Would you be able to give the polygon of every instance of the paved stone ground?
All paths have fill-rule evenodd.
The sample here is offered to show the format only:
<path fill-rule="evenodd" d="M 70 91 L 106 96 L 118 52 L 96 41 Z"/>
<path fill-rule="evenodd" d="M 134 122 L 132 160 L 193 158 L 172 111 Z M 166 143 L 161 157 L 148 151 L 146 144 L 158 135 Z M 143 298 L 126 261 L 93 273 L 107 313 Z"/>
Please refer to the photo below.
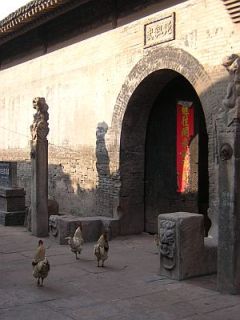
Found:
<path fill-rule="evenodd" d="M 38 320 L 86 320 L 133 320 L 184 320 L 240 320 L 240 296 L 222 295 L 216 291 L 216 276 L 201 277 L 179 282 L 159 276 L 159 260 L 152 236 L 145 234 L 137 236 L 121 237 L 110 241 L 110 253 L 105 268 L 97 268 L 93 253 L 93 243 L 85 244 L 81 257 L 78 261 L 66 245 L 60 246 L 48 238 L 44 240 L 47 248 L 47 255 L 51 264 L 51 270 L 43 288 L 36 287 L 36 281 L 32 276 L 32 268 L 31 263 L 38 240 L 21 227 L 0 227 L 0 320 L 26 320 L 31 319 Z"/>

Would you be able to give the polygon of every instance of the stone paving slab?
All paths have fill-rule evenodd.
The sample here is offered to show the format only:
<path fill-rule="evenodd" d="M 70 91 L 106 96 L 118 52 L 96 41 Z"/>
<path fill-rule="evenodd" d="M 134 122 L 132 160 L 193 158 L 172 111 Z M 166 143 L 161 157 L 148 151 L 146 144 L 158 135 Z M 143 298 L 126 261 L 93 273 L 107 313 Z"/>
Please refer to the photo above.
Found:
<path fill-rule="evenodd" d="M 72 318 L 68 317 L 64 314 L 59 313 L 46 307 L 45 305 L 39 304 L 31 304 L 29 305 L 24 305 L 15 307 L 11 309 L 6 308 L 2 310 L 0 310 L 0 316 L 1 320 L 14 320 L 18 319 L 25 320 L 23 319 L 43 320 L 49 320 L 53 319 L 64 320 L 72 320 Z"/>
<path fill-rule="evenodd" d="M 41 289 L 36 286 L 36 281 L 32 276 L 32 270 L 31 261 L 39 239 L 33 236 L 22 227 L 0 227 L 0 319 L 38 320 L 79 320 L 136 320 L 234 320 L 239 319 L 240 309 L 240 296 L 222 295 L 216 291 L 216 275 L 194 278 L 183 281 L 175 281 L 159 275 L 159 258 L 153 240 L 153 236 L 146 234 L 117 238 L 110 241 L 110 252 L 105 268 L 97 268 L 95 259 L 93 255 L 93 243 L 86 243 L 78 261 L 67 245 L 60 245 L 49 238 L 44 239 L 51 268 L 49 275 Z"/>

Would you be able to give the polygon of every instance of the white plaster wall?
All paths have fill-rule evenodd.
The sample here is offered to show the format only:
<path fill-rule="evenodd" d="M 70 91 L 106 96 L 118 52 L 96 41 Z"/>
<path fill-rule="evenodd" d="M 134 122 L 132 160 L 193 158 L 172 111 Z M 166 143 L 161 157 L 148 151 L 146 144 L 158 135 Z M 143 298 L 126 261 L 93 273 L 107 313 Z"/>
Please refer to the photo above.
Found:
<path fill-rule="evenodd" d="M 113 107 L 124 80 L 134 65 L 148 51 L 143 49 L 143 32 L 145 23 L 156 20 L 169 13 L 176 12 L 176 40 L 161 45 L 175 46 L 184 49 L 194 56 L 211 73 L 214 68 L 220 65 L 223 57 L 227 54 L 240 51 L 239 34 L 239 25 L 233 24 L 221 1 L 215 0 L 208 1 L 200 0 L 191 0 L 128 24 L 123 20 L 118 21 L 121 27 L 89 38 L 87 34 L 81 36 L 87 39 L 52 52 L 40 57 L 4 70 L 0 71 L 0 106 L 1 110 L 0 131 L 0 148 L 25 148 L 30 138 L 29 126 L 32 121 L 32 98 L 36 96 L 44 96 L 49 104 L 50 124 L 49 142 L 55 145 L 70 145 L 74 147 L 85 145 L 95 145 L 95 130 L 98 122 L 104 121 L 110 126 Z M 225 71 L 220 67 L 219 75 L 223 75 Z"/>

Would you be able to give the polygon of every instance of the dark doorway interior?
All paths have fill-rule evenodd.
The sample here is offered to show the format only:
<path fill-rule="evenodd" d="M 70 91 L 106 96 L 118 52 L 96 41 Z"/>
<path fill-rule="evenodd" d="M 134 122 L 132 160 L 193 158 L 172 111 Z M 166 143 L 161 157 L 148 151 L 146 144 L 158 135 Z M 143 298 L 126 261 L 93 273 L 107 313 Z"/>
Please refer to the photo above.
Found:
<path fill-rule="evenodd" d="M 203 111 L 200 101 L 195 91 L 189 82 L 182 76 L 179 73 L 175 78 L 168 82 L 159 94 L 152 107 L 147 126 L 145 150 L 145 170 L 144 174 L 145 178 L 144 202 L 145 232 L 157 233 L 157 216 L 162 213 L 166 213 L 178 211 L 185 211 L 194 213 L 202 213 L 205 217 L 205 232 L 206 236 L 210 225 L 209 220 L 207 217 L 207 212 L 209 200 L 208 171 L 208 138 Z M 190 185 L 187 191 L 181 193 L 177 191 L 176 149 L 176 122 L 177 112 L 176 105 L 178 100 L 187 101 L 192 101 L 194 110 L 194 135 L 190 144 Z"/>

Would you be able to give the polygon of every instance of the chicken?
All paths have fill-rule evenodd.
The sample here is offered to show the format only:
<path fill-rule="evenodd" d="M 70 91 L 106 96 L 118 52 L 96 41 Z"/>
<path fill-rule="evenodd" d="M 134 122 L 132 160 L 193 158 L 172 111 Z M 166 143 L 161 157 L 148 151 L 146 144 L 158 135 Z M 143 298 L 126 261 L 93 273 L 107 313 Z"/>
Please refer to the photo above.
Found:
<path fill-rule="evenodd" d="M 82 249 L 84 241 L 82 235 L 82 225 L 80 222 L 80 224 L 76 230 L 73 237 L 68 237 L 64 238 L 67 239 L 72 252 L 75 253 L 76 257 L 76 259 L 79 259 L 77 254 L 81 254 Z"/>
<path fill-rule="evenodd" d="M 46 278 L 50 269 L 50 265 L 46 257 L 45 258 L 45 253 L 46 251 L 42 240 L 39 240 L 38 242 L 38 246 L 32 262 L 33 270 L 33 277 L 37 278 L 38 279 L 37 284 L 39 286 L 43 286 L 43 279 Z"/>
<path fill-rule="evenodd" d="M 41 261 L 37 263 L 34 267 L 33 271 L 33 275 L 37 280 L 37 285 L 39 286 L 43 286 L 43 280 L 47 277 L 50 270 L 50 265 L 48 260 L 45 256 L 44 260 Z"/>
<path fill-rule="evenodd" d="M 107 236 L 107 232 L 104 232 L 100 237 L 97 243 L 94 247 L 94 254 L 97 258 L 98 265 L 97 265 L 99 268 L 99 262 L 102 261 L 102 267 L 104 267 L 104 262 L 108 257 L 109 246 Z"/>

